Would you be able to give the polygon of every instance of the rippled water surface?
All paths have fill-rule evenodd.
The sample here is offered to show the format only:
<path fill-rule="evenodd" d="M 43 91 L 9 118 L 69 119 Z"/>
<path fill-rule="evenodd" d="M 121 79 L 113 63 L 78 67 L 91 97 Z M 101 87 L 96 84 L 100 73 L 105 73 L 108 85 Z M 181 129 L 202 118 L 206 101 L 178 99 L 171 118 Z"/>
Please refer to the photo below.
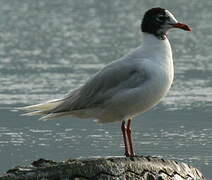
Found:
<path fill-rule="evenodd" d="M 189 2 L 183 0 L 173 1 L 163 0 L 153 1 L 135 0 L 131 1 L 123 0 L 112 1 L 84 0 L 45 0 L 41 1 L 15 0 L 1 0 L 0 5 L 0 127 L 0 169 L 1 173 L 19 164 L 27 164 L 38 158 L 47 158 L 55 160 L 60 160 L 69 158 L 97 156 L 119 156 L 123 154 L 123 147 L 119 123 L 99 125 L 91 120 L 81 120 L 74 118 L 67 118 L 43 122 L 38 121 L 36 117 L 21 117 L 18 112 L 10 112 L 11 108 L 24 105 L 37 103 L 42 101 L 60 97 L 72 89 L 77 87 L 84 83 L 86 79 L 106 64 L 120 57 L 141 43 L 140 26 L 141 17 L 146 9 L 157 6 L 168 8 L 181 21 L 188 23 L 193 29 L 192 33 L 174 30 L 168 35 L 172 45 L 175 67 L 175 78 L 174 83 L 169 93 L 158 106 L 149 112 L 137 117 L 133 122 L 133 128 L 137 154 L 153 155 L 185 162 L 199 168 L 209 180 L 212 179 L 211 171 L 212 167 L 212 76 L 212 38 L 211 23 L 212 15 L 211 11 L 212 1 L 208 0 L 203 1 L 193 0 Z"/>

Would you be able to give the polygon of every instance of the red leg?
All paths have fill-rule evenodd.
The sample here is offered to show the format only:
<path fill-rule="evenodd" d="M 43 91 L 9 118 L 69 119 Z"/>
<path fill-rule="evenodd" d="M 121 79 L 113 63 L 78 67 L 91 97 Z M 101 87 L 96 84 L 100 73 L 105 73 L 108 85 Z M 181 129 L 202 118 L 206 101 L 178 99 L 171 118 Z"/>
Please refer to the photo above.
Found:
<path fill-rule="evenodd" d="M 122 123 L 121 128 L 124 142 L 125 148 L 125 153 L 126 157 L 129 157 L 130 155 L 129 151 L 129 147 L 127 137 L 127 129 L 125 125 L 125 121 L 122 121 Z"/>
<path fill-rule="evenodd" d="M 133 156 L 131 157 L 135 156 L 134 148 L 133 147 L 133 143 L 131 131 L 132 131 L 131 128 L 131 119 L 129 119 L 127 124 L 126 133 L 127 131 L 127 136 L 129 144 L 130 152 L 130 156 Z"/>

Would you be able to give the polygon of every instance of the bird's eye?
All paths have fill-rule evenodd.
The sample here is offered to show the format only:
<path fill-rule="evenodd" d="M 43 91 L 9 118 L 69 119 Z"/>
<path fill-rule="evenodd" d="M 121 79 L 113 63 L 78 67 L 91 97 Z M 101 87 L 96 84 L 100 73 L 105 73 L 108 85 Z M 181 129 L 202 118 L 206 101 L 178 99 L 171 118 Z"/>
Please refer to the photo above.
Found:
<path fill-rule="evenodd" d="M 160 16 L 156 17 L 156 20 L 159 22 L 164 22 L 168 19 L 167 18 L 166 16 Z"/>

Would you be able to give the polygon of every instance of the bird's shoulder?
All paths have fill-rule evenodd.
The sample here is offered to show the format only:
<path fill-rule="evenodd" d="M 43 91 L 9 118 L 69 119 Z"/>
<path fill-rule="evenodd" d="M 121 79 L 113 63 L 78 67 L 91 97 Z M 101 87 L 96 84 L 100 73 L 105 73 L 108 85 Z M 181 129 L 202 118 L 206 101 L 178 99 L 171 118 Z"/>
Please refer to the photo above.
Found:
<path fill-rule="evenodd" d="M 148 72 L 146 72 L 145 67 L 145 60 L 141 58 L 134 54 L 130 54 L 126 56 L 113 62 L 106 66 L 89 79 L 82 88 L 83 93 L 87 92 L 90 94 L 101 92 L 102 93 L 113 88 L 115 88 L 118 86 L 131 86 L 132 82 L 134 87 L 136 85 L 141 83 L 147 79 L 148 79 Z"/>
<path fill-rule="evenodd" d="M 110 98 L 120 91 L 126 89 L 139 87 L 143 83 L 148 80 L 149 76 L 145 69 L 144 64 L 145 60 L 140 57 L 137 52 L 133 52 L 109 64 L 102 69 L 87 81 L 84 85 L 68 94 L 65 99 L 71 99 L 68 107 L 72 106 L 72 109 L 79 109 L 84 108 L 88 106 L 94 106 L 105 101 L 105 100 Z"/>
<path fill-rule="evenodd" d="M 142 47 L 137 47 L 139 48 L 134 49 L 124 56 L 112 62 L 104 67 L 91 78 L 98 78 L 101 76 L 102 78 L 106 77 L 104 78 L 110 77 L 115 75 L 119 75 L 120 78 L 125 78 L 135 72 L 144 72 L 145 68 L 145 61 L 147 61 L 147 57 L 146 59 L 142 52 Z M 121 75 L 123 76 L 120 76 Z"/>

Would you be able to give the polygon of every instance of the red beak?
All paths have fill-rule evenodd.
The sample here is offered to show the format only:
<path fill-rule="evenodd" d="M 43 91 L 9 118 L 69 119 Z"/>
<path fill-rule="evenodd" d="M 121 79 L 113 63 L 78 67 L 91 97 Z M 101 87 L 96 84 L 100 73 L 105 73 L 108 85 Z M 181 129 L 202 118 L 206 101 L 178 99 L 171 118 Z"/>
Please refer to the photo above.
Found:
<path fill-rule="evenodd" d="M 192 29 L 187 25 L 182 23 L 175 23 L 177 24 L 173 24 L 171 25 L 175 28 L 179 28 L 182 29 L 186 31 L 190 31 L 191 33 Z"/>

